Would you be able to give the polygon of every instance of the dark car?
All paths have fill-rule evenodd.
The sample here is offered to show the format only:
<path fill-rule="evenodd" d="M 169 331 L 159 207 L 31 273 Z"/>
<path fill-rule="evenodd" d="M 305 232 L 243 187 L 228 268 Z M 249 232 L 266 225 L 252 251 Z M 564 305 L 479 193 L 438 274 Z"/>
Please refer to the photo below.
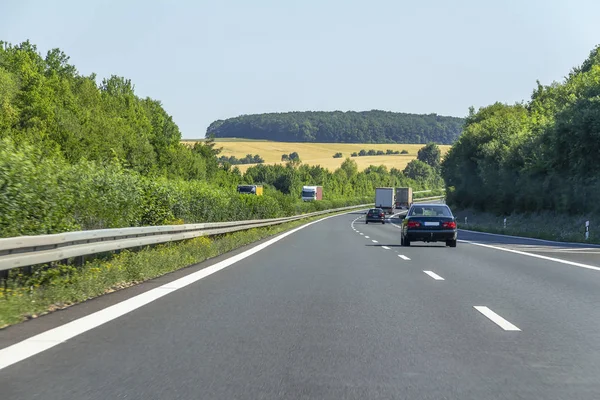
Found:
<path fill-rule="evenodd" d="M 377 208 L 371 208 L 373 209 L 369 209 L 366 215 L 365 223 L 367 224 L 371 221 L 372 222 L 380 222 L 385 225 L 385 213 L 383 209 Z"/>
<path fill-rule="evenodd" d="M 448 247 L 456 247 L 457 241 L 457 225 L 456 220 L 448 206 L 444 204 L 413 204 L 407 213 L 402 224 L 402 234 L 401 241 L 403 246 L 409 246 L 412 241 L 430 242 L 445 242 Z"/>

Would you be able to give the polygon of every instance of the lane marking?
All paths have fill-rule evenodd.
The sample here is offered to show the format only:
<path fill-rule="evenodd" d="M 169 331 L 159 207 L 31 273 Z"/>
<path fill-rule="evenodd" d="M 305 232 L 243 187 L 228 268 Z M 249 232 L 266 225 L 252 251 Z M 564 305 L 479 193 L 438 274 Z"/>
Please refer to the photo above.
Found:
<path fill-rule="evenodd" d="M 404 255 L 401 254 L 397 256 L 401 258 L 401 259 L 409 261 L 410 259 L 410 258 Z"/>
<path fill-rule="evenodd" d="M 243 252 L 191 274 L 153 289 L 91 314 L 34 336 L 0 350 L 0 370 L 47 350 L 77 336 L 131 312 L 168 294 L 185 287 L 251 256 L 300 230 L 320 222 L 344 214 L 336 214 L 314 221 L 293 229 Z"/>
<path fill-rule="evenodd" d="M 365 236 L 366 240 L 367 239 L 371 238 L 369 236 Z"/>
<path fill-rule="evenodd" d="M 475 309 L 506 331 L 522 331 L 518 327 L 514 325 L 496 313 L 487 307 L 483 306 L 474 306 Z"/>
<path fill-rule="evenodd" d="M 476 234 L 484 235 L 501 237 L 517 239 L 521 239 L 527 241 L 534 241 L 553 244 L 566 245 L 572 245 L 582 247 L 586 247 L 584 246 L 591 247 L 600 248 L 600 245 L 590 244 L 586 243 L 570 242 L 564 242 L 548 240 L 535 238 L 507 235 L 497 234 L 485 232 L 474 231 L 466 229 L 457 229 L 460 231 Z"/>
<path fill-rule="evenodd" d="M 372 240 L 373 243 L 378 243 L 378 241 L 376 240 Z"/>
<path fill-rule="evenodd" d="M 381 246 L 381 248 L 388 250 L 390 250 L 390 247 L 386 246 Z"/>
<path fill-rule="evenodd" d="M 360 233 L 360 235 L 364 235 L 364 233 Z"/>
<path fill-rule="evenodd" d="M 428 275 L 435 280 L 445 281 L 443 280 L 446 280 L 442 277 L 438 275 L 432 271 L 430 271 L 424 270 L 423 272 Z"/>
<path fill-rule="evenodd" d="M 458 240 L 461 242 L 467 243 L 472 245 L 499 250 L 522 255 L 541 259 L 561 263 L 591 270 L 600 271 L 600 267 L 579 263 L 561 259 L 540 255 L 506 248 L 495 246 L 463 240 Z"/>

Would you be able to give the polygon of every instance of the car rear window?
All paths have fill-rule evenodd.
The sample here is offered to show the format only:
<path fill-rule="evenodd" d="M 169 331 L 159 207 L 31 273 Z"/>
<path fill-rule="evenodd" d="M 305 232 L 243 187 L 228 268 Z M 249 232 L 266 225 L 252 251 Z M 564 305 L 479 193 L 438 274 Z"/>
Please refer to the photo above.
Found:
<path fill-rule="evenodd" d="M 452 214 L 450 210 L 447 206 L 415 206 L 409 211 L 409 216 L 433 216 L 452 217 Z"/>

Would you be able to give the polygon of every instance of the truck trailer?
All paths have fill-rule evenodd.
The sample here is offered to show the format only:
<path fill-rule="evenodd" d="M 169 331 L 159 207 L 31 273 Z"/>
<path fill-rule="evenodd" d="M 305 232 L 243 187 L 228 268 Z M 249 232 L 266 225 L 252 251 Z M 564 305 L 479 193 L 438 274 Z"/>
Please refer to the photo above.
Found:
<path fill-rule="evenodd" d="M 389 214 L 393 214 L 394 206 L 394 197 L 395 193 L 393 187 L 382 187 L 376 188 L 375 195 L 375 207 L 383 210 Z"/>
<path fill-rule="evenodd" d="M 406 208 L 407 209 L 412 205 L 413 201 L 413 192 L 411 187 L 403 187 L 399 188 L 396 188 L 395 208 L 400 209 Z"/>

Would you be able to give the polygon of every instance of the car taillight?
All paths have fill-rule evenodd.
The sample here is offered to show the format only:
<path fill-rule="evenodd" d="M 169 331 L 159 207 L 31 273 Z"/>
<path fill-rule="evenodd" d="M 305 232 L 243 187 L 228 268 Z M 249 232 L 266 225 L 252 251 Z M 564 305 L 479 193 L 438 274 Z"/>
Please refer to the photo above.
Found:
<path fill-rule="evenodd" d="M 416 221 L 410 221 L 407 223 L 407 227 L 410 228 L 414 228 L 419 227 L 421 226 L 420 222 Z"/>
<path fill-rule="evenodd" d="M 383 216 L 384 216 L 384 213 L 381 213 L 378 215 Z"/>
<path fill-rule="evenodd" d="M 456 228 L 456 222 L 443 222 L 442 226 L 443 228 L 454 229 Z"/>

